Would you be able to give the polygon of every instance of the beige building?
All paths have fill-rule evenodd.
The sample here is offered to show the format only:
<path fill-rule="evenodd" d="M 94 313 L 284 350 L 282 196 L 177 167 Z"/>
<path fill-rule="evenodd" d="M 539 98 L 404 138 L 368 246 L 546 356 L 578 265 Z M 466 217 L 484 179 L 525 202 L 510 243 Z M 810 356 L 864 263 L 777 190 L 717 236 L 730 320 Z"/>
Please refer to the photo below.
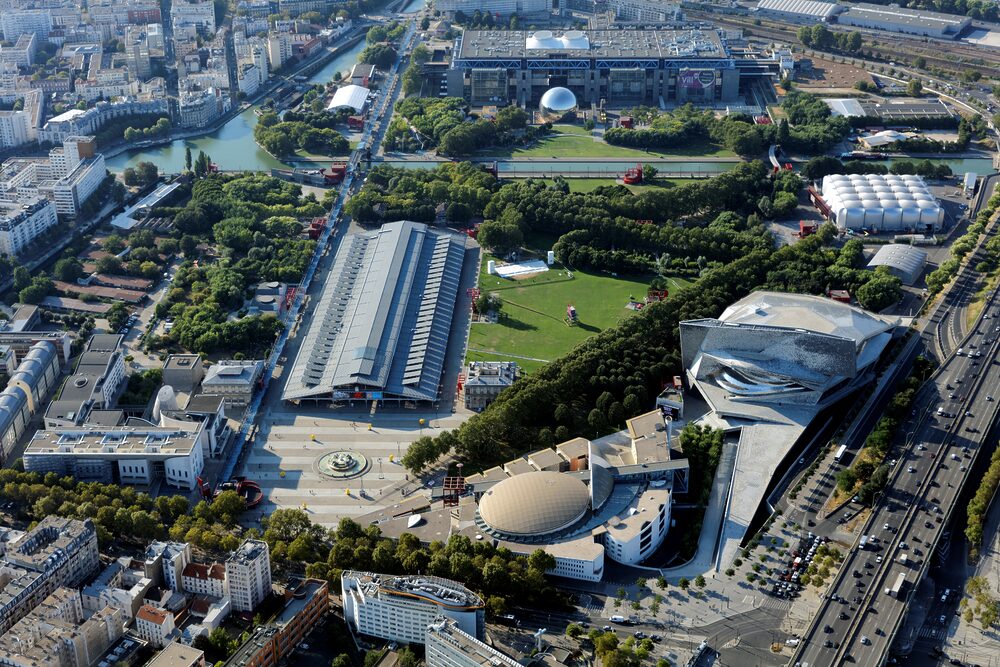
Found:
<path fill-rule="evenodd" d="M 226 591 L 232 602 L 232 609 L 237 612 L 252 612 L 271 593 L 272 583 L 268 544 L 259 540 L 247 539 L 227 560 L 225 565 L 226 575 Z"/>
<path fill-rule="evenodd" d="M 174 614 L 170 611 L 147 604 L 141 607 L 136 615 L 134 628 L 139 637 L 158 647 L 164 646 L 173 639 L 176 629 Z"/>
<path fill-rule="evenodd" d="M 203 651 L 177 642 L 171 642 L 165 646 L 163 650 L 151 661 L 145 667 L 204 667 L 205 663 Z"/>

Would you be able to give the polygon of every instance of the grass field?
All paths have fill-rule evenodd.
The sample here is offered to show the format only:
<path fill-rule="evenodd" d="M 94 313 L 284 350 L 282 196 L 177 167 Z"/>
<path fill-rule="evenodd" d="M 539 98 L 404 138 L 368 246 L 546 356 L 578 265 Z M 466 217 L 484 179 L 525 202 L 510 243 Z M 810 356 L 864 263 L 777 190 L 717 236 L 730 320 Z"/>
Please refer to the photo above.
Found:
<path fill-rule="evenodd" d="M 501 321 L 495 324 L 473 323 L 470 334 L 468 360 L 514 360 L 529 374 L 568 352 L 580 342 L 634 314 L 626 305 L 631 298 L 641 301 L 646 294 L 649 279 L 617 278 L 607 275 L 572 271 L 572 278 L 568 278 L 566 269 L 559 267 L 526 280 L 516 281 L 503 279 L 486 273 L 487 260 L 494 258 L 486 253 L 483 259 L 479 285 L 482 291 L 497 291 L 504 302 Z M 574 304 L 580 321 L 575 327 L 564 323 L 567 304 Z M 678 289 L 688 282 L 680 279 L 670 279 L 670 289 Z"/>
<path fill-rule="evenodd" d="M 735 153 L 710 143 L 704 142 L 669 151 L 643 150 L 610 145 L 601 140 L 595 140 L 591 134 L 580 126 L 572 125 L 556 125 L 551 133 L 528 147 L 509 148 L 501 147 L 485 150 L 482 154 L 497 157 L 534 158 L 610 157 L 644 159 L 659 157 L 736 157 Z"/>

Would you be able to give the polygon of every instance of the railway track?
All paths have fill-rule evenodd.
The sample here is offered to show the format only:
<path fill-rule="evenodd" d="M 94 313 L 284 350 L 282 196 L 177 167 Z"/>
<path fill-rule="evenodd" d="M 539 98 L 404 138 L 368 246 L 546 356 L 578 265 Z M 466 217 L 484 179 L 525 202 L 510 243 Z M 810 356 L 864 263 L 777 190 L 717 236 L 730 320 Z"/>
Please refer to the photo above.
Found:
<path fill-rule="evenodd" d="M 868 38 L 877 37 L 877 45 L 872 45 L 870 41 L 866 43 L 866 52 L 872 52 L 872 57 L 853 56 L 860 60 L 885 59 L 884 66 L 896 61 L 907 67 L 917 55 L 924 58 L 929 66 L 958 73 L 968 69 L 977 71 L 985 76 L 993 76 L 1000 66 L 1000 50 L 968 45 L 955 41 L 944 43 L 918 41 L 919 38 L 905 38 L 887 34 L 861 31 Z M 800 26 L 731 15 L 723 15 L 687 9 L 688 18 L 710 21 L 722 27 L 742 30 L 746 36 L 764 38 L 791 44 L 799 44 L 797 31 Z M 952 58 L 940 57 L 943 51 L 952 54 Z M 830 53 L 829 57 L 853 58 Z"/>

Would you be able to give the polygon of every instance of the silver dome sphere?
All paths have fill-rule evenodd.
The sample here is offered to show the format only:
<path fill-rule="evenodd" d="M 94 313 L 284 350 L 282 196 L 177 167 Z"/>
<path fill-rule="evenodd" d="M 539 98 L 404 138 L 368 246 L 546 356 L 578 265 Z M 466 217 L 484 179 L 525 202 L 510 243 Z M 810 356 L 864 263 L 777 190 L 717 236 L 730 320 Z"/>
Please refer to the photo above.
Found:
<path fill-rule="evenodd" d="M 578 109 L 577 101 L 573 92 L 566 88 L 562 87 L 555 87 L 546 91 L 542 97 L 539 106 L 539 111 L 541 116 L 544 121 L 553 122 L 561 120 L 566 116 L 574 112 Z"/>

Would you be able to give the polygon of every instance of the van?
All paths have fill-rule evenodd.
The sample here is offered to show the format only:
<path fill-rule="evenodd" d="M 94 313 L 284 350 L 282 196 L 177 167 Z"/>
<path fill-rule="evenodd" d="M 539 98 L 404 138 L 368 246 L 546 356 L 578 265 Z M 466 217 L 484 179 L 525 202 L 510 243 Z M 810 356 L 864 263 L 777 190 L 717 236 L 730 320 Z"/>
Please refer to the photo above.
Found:
<path fill-rule="evenodd" d="M 937 409 L 937 415 L 942 416 L 944 415 L 944 412 L 943 407 L 939 406 Z"/>
<path fill-rule="evenodd" d="M 959 356 L 963 356 L 964 352 L 963 348 L 958 348 L 956 352 L 956 355 Z"/>
<path fill-rule="evenodd" d="M 609 620 L 614 623 L 625 623 L 625 617 L 621 615 L 613 615 L 611 616 L 610 616 Z"/>

